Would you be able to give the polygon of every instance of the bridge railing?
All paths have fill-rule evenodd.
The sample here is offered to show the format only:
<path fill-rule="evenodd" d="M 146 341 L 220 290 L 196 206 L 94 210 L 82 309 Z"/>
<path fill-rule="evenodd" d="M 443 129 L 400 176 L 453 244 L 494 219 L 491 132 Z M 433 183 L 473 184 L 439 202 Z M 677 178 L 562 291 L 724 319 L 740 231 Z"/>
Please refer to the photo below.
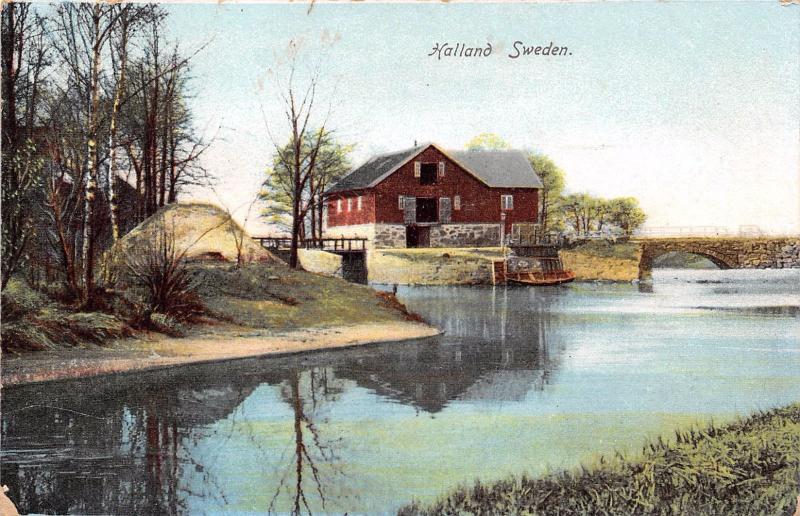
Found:
<path fill-rule="evenodd" d="M 362 251 L 366 250 L 368 239 L 364 237 L 342 237 L 338 238 L 304 239 L 298 240 L 298 248 L 309 249 L 315 249 L 338 252 L 345 252 Z M 291 238 L 287 237 L 266 237 L 253 237 L 262 246 L 270 250 L 287 250 L 291 248 Z"/>
<path fill-rule="evenodd" d="M 717 226 L 668 226 L 666 227 L 656 227 L 642 228 L 635 231 L 633 236 L 640 238 L 677 237 L 714 237 L 735 236 L 735 234 L 731 233 L 727 227 Z"/>

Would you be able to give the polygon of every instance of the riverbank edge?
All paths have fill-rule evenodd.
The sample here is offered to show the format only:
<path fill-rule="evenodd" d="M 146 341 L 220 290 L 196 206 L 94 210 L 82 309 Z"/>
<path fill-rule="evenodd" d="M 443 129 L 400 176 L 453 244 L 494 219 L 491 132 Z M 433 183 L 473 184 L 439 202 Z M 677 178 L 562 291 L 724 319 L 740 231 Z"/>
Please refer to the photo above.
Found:
<path fill-rule="evenodd" d="M 426 340 L 444 334 L 438 328 L 424 323 L 397 321 L 311 328 L 282 332 L 272 332 L 263 329 L 244 327 L 230 327 L 218 332 L 179 338 L 157 335 L 148 340 L 127 339 L 108 349 L 96 349 L 94 356 L 80 356 L 73 353 L 54 353 L 44 357 L 37 354 L 3 358 L 0 373 L 3 388 L 95 377 L 152 371 L 199 364 L 219 363 L 253 358 L 274 357 L 374 345 L 390 342 L 407 343 Z"/>
<path fill-rule="evenodd" d="M 497 247 L 481 248 L 430 248 L 374 249 L 367 252 L 367 271 L 369 284 L 432 286 L 476 285 L 492 285 L 492 262 L 505 258 L 504 249 Z M 639 281 L 640 248 L 628 243 L 606 243 L 601 246 L 597 245 L 559 250 L 564 268 L 574 271 L 577 281 L 633 283 Z"/>
<path fill-rule="evenodd" d="M 446 514 L 522 513 L 529 514 L 615 513 L 636 514 L 792 514 L 800 516 L 800 496 L 797 473 L 800 462 L 800 402 L 794 402 L 764 411 L 757 411 L 727 424 L 675 429 L 675 438 L 658 438 L 644 443 L 641 454 L 623 454 L 603 455 L 588 466 L 546 473 L 540 476 L 513 475 L 504 480 L 484 484 L 478 480 L 471 486 L 463 485 L 444 494 L 435 502 L 425 505 L 415 500 L 398 510 L 398 516 Z"/>

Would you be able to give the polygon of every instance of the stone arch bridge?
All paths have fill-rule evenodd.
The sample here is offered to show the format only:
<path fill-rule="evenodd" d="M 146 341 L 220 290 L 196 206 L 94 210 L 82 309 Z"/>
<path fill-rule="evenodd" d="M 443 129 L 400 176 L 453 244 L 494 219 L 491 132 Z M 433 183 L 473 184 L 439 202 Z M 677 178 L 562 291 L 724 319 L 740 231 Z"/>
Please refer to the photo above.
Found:
<path fill-rule="evenodd" d="M 800 268 L 800 237 L 762 238 L 730 237 L 729 238 L 678 237 L 674 238 L 645 238 L 634 240 L 640 246 L 639 279 L 648 279 L 651 275 L 654 260 L 664 254 L 671 252 L 683 252 L 703 256 L 722 269 L 743 268 L 755 269 L 774 268 Z"/>

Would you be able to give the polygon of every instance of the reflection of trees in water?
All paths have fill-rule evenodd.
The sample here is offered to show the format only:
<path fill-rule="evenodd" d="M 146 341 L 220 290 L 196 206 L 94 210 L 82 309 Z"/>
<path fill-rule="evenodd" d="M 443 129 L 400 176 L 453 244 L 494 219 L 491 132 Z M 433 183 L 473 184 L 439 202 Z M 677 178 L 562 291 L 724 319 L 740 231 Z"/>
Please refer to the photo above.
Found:
<path fill-rule="evenodd" d="M 342 459 L 345 443 L 329 424 L 330 412 L 350 380 L 371 391 L 429 413 L 439 412 L 453 400 L 521 400 L 533 390 L 544 389 L 558 368 L 562 346 L 550 329 L 559 319 L 550 309 L 559 302 L 559 292 L 544 294 L 534 289 L 439 289 L 418 300 L 425 305 L 424 315 L 449 332 L 442 338 L 412 343 L 395 343 L 291 357 L 249 360 L 108 378 L 93 379 L 4 390 L 2 431 L 3 445 L 2 481 L 12 489 L 10 494 L 24 511 L 62 513 L 171 514 L 186 512 L 197 504 L 221 505 L 227 502 L 225 486 L 236 480 L 215 477 L 215 465 L 227 459 L 233 437 L 248 439 L 247 451 L 264 455 L 263 473 L 275 477 L 262 510 L 297 513 L 336 510 L 342 500 L 355 496 Z M 254 433 L 243 403 L 255 389 L 264 384 L 275 386 L 293 415 L 285 422 L 291 436 L 285 456 L 279 459 L 262 434 Z"/>
<path fill-rule="evenodd" d="M 341 392 L 341 381 L 332 381 L 329 370 L 324 368 L 311 368 L 305 371 L 291 370 L 288 374 L 288 380 L 281 386 L 282 396 L 293 409 L 293 458 L 285 466 L 276 490 L 269 503 L 268 512 L 275 512 L 277 507 L 290 506 L 292 514 L 302 514 L 304 508 L 310 515 L 313 511 L 308 498 L 316 497 L 322 510 L 326 510 L 330 489 L 336 485 L 338 475 L 343 475 L 336 449 L 341 444 L 342 438 L 332 440 L 323 438 L 317 418 L 324 424 L 328 421 L 324 414 L 324 403 L 335 401 Z M 289 498 L 291 503 L 278 505 L 282 494 Z M 290 474 L 295 478 L 289 481 Z"/>
<path fill-rule="evenodd" d="M 174 514 L 186 511 L 188 496 L 224 498 L 224 492 L 212 472 L 193 456 L 197 441 L 202 438 L 200 426 L 204 421 L 213 420 L 240 403 L 248 393 L 231 386 L 214 389 L 198 390 L 157 383 L 144 386 L 127 377 L 110 390 L 96 390 L 94 385 L 104 380 L 90 380 L 9 390 L 4 393 L 2 482 L 9 486 L 11 497 L 23 512 L 149 514 Z M 188 471 L 199 476 L 199 481 L 191 484 L 181 481 Z"/>

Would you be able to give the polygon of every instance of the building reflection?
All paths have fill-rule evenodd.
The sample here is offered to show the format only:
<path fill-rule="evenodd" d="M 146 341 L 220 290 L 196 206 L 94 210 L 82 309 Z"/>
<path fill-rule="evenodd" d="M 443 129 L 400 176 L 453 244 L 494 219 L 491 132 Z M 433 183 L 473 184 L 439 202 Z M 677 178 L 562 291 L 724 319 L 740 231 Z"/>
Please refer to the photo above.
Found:
<path fill-rule="evenodd" d="M 558 292 L 543 294 L 532 289 L 443 289 L 423 290 L 421 298 L 408 300 L 409 307 L 424 306 L 425 317 L 445 330 L 443 337 L 402 344 L 389 344 L 281 358 L 249 360 L 119 376 L 4 389 L 2 431 L 3 446 L 2 482 L 10 487 L 10 495 L 23 512 L 58 513 L 170 514 L 189 512 L 191 504 L 209 500 L 218 506 L 226 504 L 230 479 L 218 478 L 201 443 L 213 442 L 224 451 L 226 437 L 215 423 L 226 419 L 230 432 L 248 419 L 239 407 L 261 387 L 274 389 L 292 417 L 292 454 L 262 474 L 281 479 L 267 496 L 269 502 L 258 511 L 305 513 L 328 509 L 330 501 L 356 495 L 347 491 L 345 464 L 341 457 L 345 436 L 335 434 L 328 425 L 331 410 L 354 384 L 375 394 L 433 415 L 454 402 L 523 400 L 531 391 L 544 390 L 559 367 L 561 343 L 548 341 L 551 327 L 559 322 L 551 307 L 559 302 Z M 252 435 L 250 445 L 258 447 L 259 435 Z"/>

